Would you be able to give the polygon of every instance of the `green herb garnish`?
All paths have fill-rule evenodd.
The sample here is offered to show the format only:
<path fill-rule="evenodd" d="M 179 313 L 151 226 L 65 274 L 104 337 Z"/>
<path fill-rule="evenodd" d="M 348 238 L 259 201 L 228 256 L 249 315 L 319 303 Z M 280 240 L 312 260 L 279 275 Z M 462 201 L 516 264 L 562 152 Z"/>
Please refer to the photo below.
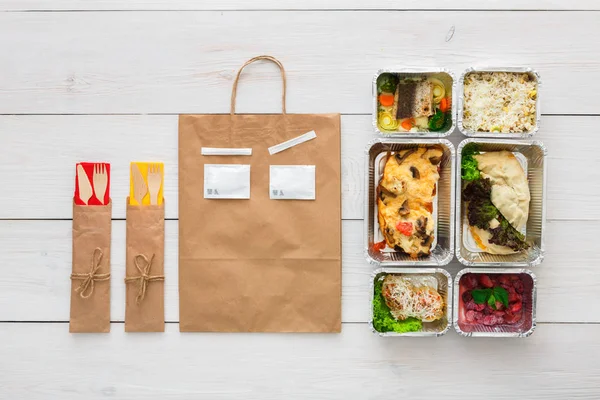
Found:
<path fill-rule="evenodd" d="M 379 332 L 395 332 L 400 333 L 421 331 L 422 327 L 422 321 L 415 318 L 408 318 L 402 321 L 396 320 L 392 315 L 389 308 L 386 304 L 382 294 L 383 279 L 380 279 L 375 282 L 374 288 L 373 309 L 373 327 Z"/>
<path fill-rule="evenodd" d="M 496 302 L 501 302 L 507 308 L 509 304 L 508 299 L 508 292 L 503 287 L 497 286 L 493 288 L 479 289 L 475 289 L 471 291 L 471 294 L 475 303 L 478 304 L 482 304 L 487 302 L 488 305 L 495 310 L 497 309 Z"/>

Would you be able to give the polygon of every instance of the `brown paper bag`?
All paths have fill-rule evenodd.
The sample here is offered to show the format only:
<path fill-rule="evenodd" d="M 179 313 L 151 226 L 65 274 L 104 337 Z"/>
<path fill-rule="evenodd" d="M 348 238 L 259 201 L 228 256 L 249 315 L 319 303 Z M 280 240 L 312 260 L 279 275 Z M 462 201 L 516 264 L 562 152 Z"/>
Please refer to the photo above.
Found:
<path fill-rule="evenodd" d="M 179 265 L 180 331 L 271 332 L 339 332 L 341 328 L 341 194 L 340 115 L 285 114 L 285 74 L 282 64 L 270 56 L 261 56 L 248 61 L 239 71 L 233 86 L 231 113 L 227 115 L 181 115 L 179 121 Z M 261 59 L 275 62 L 280 68 L 283 80 L 283 113 L 272 115 L 235 115 L 236 88 L 241 72 L 246 65 Z M 251 196 L 247 200 L 205 199 L 203 194 L 204 164 L 251 164 Z M 269 165 L 316 165 L 316 200 L 270 200 L 269 195 Z M 317 133 L 317 138 L 271 156 L 267 148 L 313 130 Z M 252 156 L 201 156 L 201 147 L 253 148 Z"/>
<path fill-rule="evenodd" d="M 71 299 L 69 331 L 73 333 L 100 332 L 110 332 L 110 253 L 111 231 L 111 216 L 112 202 L 107 205 L 99 206 L 79 205 L 73 204 L 73 247 L 72 252 L 73 256 L 71 280 Z"/>
<path fill-rule="evenodd" d="M 129 198 L 127 198 L 126 257 L 126 299 L 125 332 L 164 332 L 164 208 L 164 203 L 160 205 L 134 206 L 129 204 Z"/>

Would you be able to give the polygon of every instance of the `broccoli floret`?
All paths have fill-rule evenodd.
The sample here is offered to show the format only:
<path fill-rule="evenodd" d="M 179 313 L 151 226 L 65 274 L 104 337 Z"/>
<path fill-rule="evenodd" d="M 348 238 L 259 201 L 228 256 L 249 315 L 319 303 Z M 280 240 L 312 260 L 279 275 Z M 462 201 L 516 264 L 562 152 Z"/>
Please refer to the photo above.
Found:
<path fill-rule="evenodd" d="M 478 146 L 474 143 L 470 143 L 463 147 L 462 151 L 461 170 L 461 176 L 463 180 L 468 181 L 472 181 L 480 179 L 480 172 L 478 168 L 478 164 L 477 160 L 472 156 L 478 154 L 479 154 Z"/>
<path fill-rule="evenodd" d="M 378 77 L 377 82 L 377 88 L 379 93 L 384 92 L 390 93 L 394 93 L 398 84 L 398 77 L 392 74 L 388 73 L 383 73 Z"/>
<path fill-rule="evenodd" d="M 375 282 L 373 304 L 373 327 L 379 332 L 396 332 L 400 333 L 420 331 L 422 328 L 422 321 L 415 318 L 407 318 L 406 320 L 400 321 L 396 320 L 391 314 L 389 307 L 385 303 L 382 293 L 383 280 L 378 280 Z"/>

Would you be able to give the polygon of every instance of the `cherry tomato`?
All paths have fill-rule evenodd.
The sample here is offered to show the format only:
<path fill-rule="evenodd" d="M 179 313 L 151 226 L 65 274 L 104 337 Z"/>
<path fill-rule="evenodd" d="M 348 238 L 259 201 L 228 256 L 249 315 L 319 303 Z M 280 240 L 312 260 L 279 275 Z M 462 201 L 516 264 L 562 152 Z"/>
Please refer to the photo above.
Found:
<path fill-rule="evenodd" d="M 372 248 L 374 252 L 379 252 L 385 248 L 386 246 L 386 242 L 385 240 L 377 243 L 374 243 Z"/>
<path fill-rule="evenodd" d="M 410 222 L 400 222 L 396 225 L 396 229 L 402 234 L 406 236 L 408 236 L 412 235 L 413 229 L 413 224 Z"/>

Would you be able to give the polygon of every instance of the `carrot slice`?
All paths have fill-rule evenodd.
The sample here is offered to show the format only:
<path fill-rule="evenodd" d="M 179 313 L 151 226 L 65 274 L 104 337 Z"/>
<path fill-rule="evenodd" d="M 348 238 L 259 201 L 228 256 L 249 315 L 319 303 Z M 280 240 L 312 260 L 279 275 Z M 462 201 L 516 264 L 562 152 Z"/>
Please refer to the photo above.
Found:
<path fill-rule="evenodd" d="M 408 131 L 408 130 L 412 129 L 414 122 L 415 121 L 411 118 L 409 119 L 405 119 L 401 124 L 402 128 L 403 128 Z"/>
<path fill-rule="evenodd" d="M 379 100 L 381 105 L 386 107 L 391 106 L 393 106 L 394 102 L 394 95 L 392 94 L 382 94 L 379 96 Z"/>
<path fill-rule="evenodd" d="M 450 110 L 451 106 L 449 99 L 448 97 L 444 98 L 440 101 L 440 105 L 439 107 L 442 112 L 446 112 Z"/>

